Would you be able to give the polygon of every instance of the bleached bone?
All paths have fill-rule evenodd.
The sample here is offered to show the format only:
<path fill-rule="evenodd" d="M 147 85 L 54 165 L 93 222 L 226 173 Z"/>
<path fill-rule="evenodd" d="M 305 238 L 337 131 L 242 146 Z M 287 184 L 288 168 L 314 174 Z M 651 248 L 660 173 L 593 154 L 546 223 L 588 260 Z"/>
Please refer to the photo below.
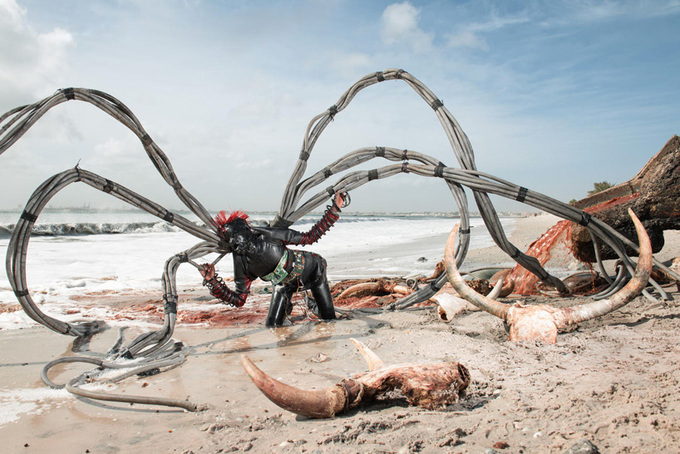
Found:
<path fill-rule="evenodd" d="M 478 311 L 481 309 L 464 299 L 449 293 L 437 294 L 433 299 L 438 303 L 437 313 L 440 320 L 446 322 L 450 322 L 458 315 L 465 312 Z"/>
<path fill-rule="evenodd" d="M 439 305 L 437 310 L 439 319 L 446 322 L 451 322 L 459 313 L 478 311 L 482 309 L 472 304 L 466 300 L 458 296 L 448 293 L 440 293 L 433 298 Z M 501 277 L 487 297 L 493 299 L 497 299 L 503 290 L 504 279 Z"/>
<path fill-rule="evenodd" d="M 610 298 L 565 308 L 558 308 L 548 305 L 525 306 L 521 302 L 511 305 L 505 304 L 479 294 L 466 285 L 456 267 L 454 255 L 456 234 L 458 229 L 457 224 L 453 229 L 447 242 L 445 253 L 445 259 L 447 276 L 454 289 L 466 300 L 484 310 L 504 320 L 509 326 L 509 337 L 510 341 L 529 340 L 543 340 L 550 343 L 556 343 L 557 333 L 565 330 L 572 325 L 607 314 L 624 306 L 639 294 L 646 286 L 652 270 L 652 250 L 650 241 L 643 226 L 633 212 L 629 209 L 629 214 L 633 221 L 639 238 L 640 252 L 638 264 L 633 277 L 624 287 Z"/>
<path fill-rule="evenodd" d="M 244 368 L 256 386 L 275 404 L 291 412 L 312 418 L 331 418 L 338 414 L 397 389 L 402 392 L 410 404 L 429 409 L 435 409 L 456 402 L 469 384 L 470 376 L 466 367 L 456 362 L 446 362 L 434 364 L 410 364 L 387 366 L 383 365 L 370 372 L 358 374 L 326 389 L 309 391 L 296 388 L 285 384 L 267 375 L 255 365 L 247 356 L 243 355 L 241 361 Z M 373 352 L 358 341 L 353 341 L 362 353 L 369 352 L 368 356 L 377 357 Z"/>

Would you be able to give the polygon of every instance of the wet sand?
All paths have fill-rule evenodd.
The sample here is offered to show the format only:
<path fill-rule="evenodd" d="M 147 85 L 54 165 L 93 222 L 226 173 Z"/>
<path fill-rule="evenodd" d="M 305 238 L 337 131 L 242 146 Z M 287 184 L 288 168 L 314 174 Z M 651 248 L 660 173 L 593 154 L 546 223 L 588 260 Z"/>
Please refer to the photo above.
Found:
<path fill-rule="evenodd" d="M 508 343 L 501 320 L 480 312 L 464 314 L 447 324 L 437 320 L 433 309 L 361 315 L 330 323 L 301 323 L 271 331 L 256 321 L 247 325 L 220 327 L 178 325 L 175 336 L 190 348 L 187 363 L 155 376 L 128 379 L 109 388 L 109 392 L 172 397 L 208 405 L 208 409 L 193 413 L 161 407 L 95 402 L 45 387 L 39 373 L 46 362 L 70 354 L 71 338 L 40 328 L 0 331 L 0 433 L 4 452 L 76 452 L 86 453 L 165 452 L 191 453 L 246 452 L 449 452 L 454 453 L 505 452 L 533 452 L 562 453 L 581 440 L 587 439 L 604 452 L 676 452 L 680 443 L 680 371 L 676 365 L 680 347 L 680 310 L 674 301 L 653 304 L 639 298 L 621 310 L 560 335 L 555 346 L 534 342 Z M 276 407 L 253 386 L 240 365 L 240 355 L 247 354 L 259 367 L 276 378 L 300 388 L 322 388 L 367 369 L 349 338 L 360 339 L 388 364 L 458 361 L 469 368 L 473 380 L 464 399 L 440 412 L 411 407 L 397 396 L 328 420 L 309 420 Z M 521 219 L 510 239 L 522 250 L 552 224 L 549 216 Z M 506 258 L 494 248 L 472 251 L 466 266 L 503 264 Z M 95 337 L 90 346 L 92 352 L 106 352 L 118 336 L 113 328 Z M 677 256 L 680 243 L 675 235 L 667 235 L 667 247 L 657 256 L 663 260 Z M 54 381 L 62 383 L 85 369 L 71 366 L 49 374 Z M 267 295 L 260 295 L 258 304 L 266 306 Z M 186 298 L 203 293 L 189 289 Z"/>

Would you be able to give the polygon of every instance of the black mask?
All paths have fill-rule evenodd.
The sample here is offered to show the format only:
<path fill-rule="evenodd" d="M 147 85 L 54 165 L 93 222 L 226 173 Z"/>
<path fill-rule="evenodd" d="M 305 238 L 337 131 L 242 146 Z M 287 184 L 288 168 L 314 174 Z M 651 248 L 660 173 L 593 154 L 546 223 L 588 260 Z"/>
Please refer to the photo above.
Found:
<path fill-rule="evenodd" d="M 245 220 L 238 218 L 223 226 L 222 231 L 224 239 L 228 242 L 234 252 L 240 254 L 252 253 L 256 250 L 254 242 L 255 236 Z"/>

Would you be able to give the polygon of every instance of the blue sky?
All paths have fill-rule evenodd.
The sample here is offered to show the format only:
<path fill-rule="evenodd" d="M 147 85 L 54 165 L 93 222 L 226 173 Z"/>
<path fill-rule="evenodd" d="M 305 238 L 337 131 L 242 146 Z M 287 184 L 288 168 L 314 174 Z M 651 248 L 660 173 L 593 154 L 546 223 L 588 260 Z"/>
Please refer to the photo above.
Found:
<path fill-rule="evenodd" d="M 425 83 L 455 116 L 473 143 L 479 169 L 564 201 L 584 197 L 595 181 L 623 182 L 632 177 L 680 128 L 680 38 L 676 29 L 680 18 L 680 1 L 381 1 L 309 0 L 305 1 L 95 0 L 86 1 L 0 0 L 0 111 L 45 98 L 59 88 L 74 86 L 104 90 L 127 104 L 169 156 L 183 185 L 211 209 L 276 210 L 297 157 L 309 119 L 331 106 L 349 86 L 365 74 L 389 68 L 403 68 Z M 77 163 L 175 209 L 181 206 L 146 157 L 139 142 L 125 128 L 87 104 L 71 102 L 51 110 L 22 140 L 0 157 L 1 209 L 22 206 L 42 180 Z M 457 163 L 433 112 L 404 82 L 390 81 L 366 89 L 331 123 L 317 144 L 307 169 L 313 172 L 358 147 L 379 145 L 406 148 L 432 155 L 451 166 Z M 353 193 L 354 210 L 421 211 L 457 209 L 443 182 L 403 175 L 369 184 Z M 55 199 L 54 205 L 118 206 L 119 202 L 78 184 Z M 496 198 L 498 210 L 524 211 L 525 207 Z"/>

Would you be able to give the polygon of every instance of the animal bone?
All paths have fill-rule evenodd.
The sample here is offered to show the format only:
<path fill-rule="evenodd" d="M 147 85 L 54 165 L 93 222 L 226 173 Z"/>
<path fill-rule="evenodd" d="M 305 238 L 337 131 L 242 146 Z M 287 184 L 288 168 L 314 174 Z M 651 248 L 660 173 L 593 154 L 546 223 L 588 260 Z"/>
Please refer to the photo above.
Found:
<path fill-rule="evenodd" d="M 466 300 L 449 293 L 437 294 L 433 299 L 438 303 L 437 313 L 440 320 L 446 322 L 450 322 L 459 314 L 466 312 L 479 311 L 480 309 Z"/>
<path fill-rule="evenodd" d="M 391 281 L 384 279 L 380 279 L 377 281 L 369 282 L 365 282 L 353 285 L 343 291 L 337 298 L 338 300 L 356 297 L 357 298 L 370 295 L 389 294 L 397 293 L 401 295 L 409 295 L 413 290 L 404 285 L 400 285 L 397 281 Z"/>
<path fill-rule="evenodd" d="M 441 293 L 432 298 L 439 304 L 438 309 L 438 315 L 439 319 L 446 322 L 450 322 L 459 314 L 465 312 L 479 311 L 481 309 L 461 297 L 448 293 Z M 502 291 L 504 281 L 502 276 L 487 297 L 493 299 L 498 298 Z"/>
<path fill-rule="evenodd" d="M 241 359 L 242 365 L 255 385 L 275 404 L 294 413 L 312 418 L 331 418 L 340 413 L 374 399 L 395 389 L 399 389 L 403 393 L 410 404 L 429 409 L 436 409 L 455 402 L 469 385 L 470 375 L 466 367 L 456 362 L 447 362 L 435 364 L 408 364 L 387 366 L 367 347 L 353 338 L 352 341 L 367 361 L 370 371 L 365 373 L 360 373 L 324 390 L 307 391 L 292 387 L 276 380 L 264 373 L 244 354 Z"/>
<path fill-rule="evenodd" d="M 548 305 L 526 306 L 520 303 L 508 305 L 476 293 L 466 285 L 456 267 L 454 255 L 455 241 L 458 225 L 454 227 L 447 242 L 445 254 L 447 277 L 456 291 L 468 301 L 486 311 L 503 319 L 509 326 L 509 341 L 528 340 L 541 340 L 551 343 L 556 343 L 557 333 L 581 322 L 606 314 L 622 307 L 639 294 L 647 284 L 652 268 L 652 252 L 651 243 L 642 224 L 630 209 L 629 214 L 635 226 L 638 236 L 640 247 L 639 261 L 633 277 L 622 289 L 609 298 L 577 306 L 558 308 Z"/>

